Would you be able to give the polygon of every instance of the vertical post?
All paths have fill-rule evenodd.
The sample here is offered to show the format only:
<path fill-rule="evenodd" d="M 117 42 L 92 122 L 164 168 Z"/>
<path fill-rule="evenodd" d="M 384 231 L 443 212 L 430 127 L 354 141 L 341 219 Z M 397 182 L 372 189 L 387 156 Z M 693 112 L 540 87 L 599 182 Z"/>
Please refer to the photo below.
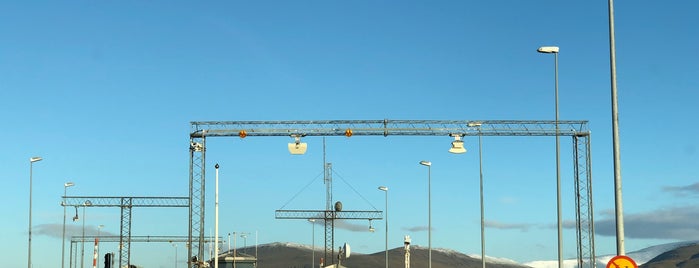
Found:
<path fill-rule="evenodd" d="M 219 228 L 218 230 L 219 214 L 219 163 L 215 164 L 215 170 L 216 174 L 215 179 L 215 230 L 214 255 L 214 267 L 217 268 L 219 267 L 218 259 L 219 252 L 218 248 L 219 248 L 218 244 Z"/>
<path fill-rule="evenodd" d="M 385 230 L 385 267 L 387 268 L 389 267 L 388 254 L 388 207 L 388 190 L 386 187 L 385 194 L 385 203 L 386 211 Z"/>
<path fill-rule="evenodd" d="M 378 189 L 385 192 L 385 212 L 386 210 L 385 216 L 386 214 L 385 221 L 385 267 L 388 268 L 389 264 L 388 257 L 388 187 L 384 186 L 379 186 Z"/>
<path fill-rule="evenodd" d="M 482 268 L 486 268 L 485 253 L 485 249 L 484 224 L 485 224 L 484 217 L 484 207 L 483 184 L 483 179 L 482 156 L 482 143 L 481 126 L 479 124 L 479 170 L 480 192 L 480 210 L 481 216 L 480 214 L 481 248 L 481 260 Z"/>
<path fill-rule="evenodd" d="M 431 162 L 422 160 L 420 164 L 428 167 L 428 268 L 431 268 L 432 260 L 431 231 L 432 231 L 431 224 Z"/>
<path fill-rule="evenodd" d="M 311 222 L 312 226 L 312 264 L 311 268 L 315 268 L 315 219 L 310 219 L 307 221 Z"/>
<path fill-rule="evenodd" d="M 562 220 L 561 189 L 560 166 L 560 146 L 559 123 L 559 117 L 558 74 L 558 53 L 554 53 L 555 63 L 555 109 L 556 149 L 556 159 L 557 203 L 557 221 L 558 243 L 558 258 L 559 268 L 563 268 L 563 260 L 562 237 Z"/>
<path fill-rule="evenodd" d="M 64 184 L 64 192 L 62 204 L 64 208 L 62 236 L 62 250 L 61 267 L 64 268 L 65 244 L 65 236 L 66 216 L 66 206 L 65 199 L 67 192 L 67 188 L 75 185 L 71 182 L 67 182 L 65 183 Z"/>
<path fill-rule="evenodd" d="M 609 24 L 610 56 L 611 91 L 612 105 L 612 124 L 613 140 L 614 174 L 615 200 L 616 233 L 617 255 L 625 255 L 624 238 L 623 202 L 622 201 L 622 186 L 621 169 L 620 156 L 619 133 L 618 124 L 619 120 L 618 115 L 618 101 L 617 94 L 616 71 L 615 46 L 614 17 L 613 0 L 608 0 Z"/>
<path fill-rule="evenodd" d="M 33 164 L 34 162 L 41 161 L 43 159 L 40 157 L 31 157 L 30 160 L 30 165 L 29 188 L 29 212 L 28 235 L 28 268 L 32 268 L 32 262 L 31 264 L 32 259 L 31 256 L 32 250 L 31 246 L 32 238 L 32 182 Z"/>
<path fill-rule="evenodd" d="M 540 53 L 554 54 L 555 64 L 555 131 L 555 138 L 556 142 L 555 146 L 556 170 L 556 186 L 557 208 L 557 224 L 558 250 L 558 267 L 563 268 L 562 230 L 562 216 L 561 193 L 560 164 L 560 149 L 559 116 L 558 91 L 558 59 L 559 47 L 551 46 L 541 47 L 537 50 Z"/>
<path fill-rule="evenodd" d="M 84 268 L 84 259 L 85 241 L 85 226 L 86 216 L 85 218 L 86 212 L 86 208 L 87 207 L 83 206 L 83 216 L 82 229 L 81 242 L 82 246 L 81 253 L 81 268 Z"/>

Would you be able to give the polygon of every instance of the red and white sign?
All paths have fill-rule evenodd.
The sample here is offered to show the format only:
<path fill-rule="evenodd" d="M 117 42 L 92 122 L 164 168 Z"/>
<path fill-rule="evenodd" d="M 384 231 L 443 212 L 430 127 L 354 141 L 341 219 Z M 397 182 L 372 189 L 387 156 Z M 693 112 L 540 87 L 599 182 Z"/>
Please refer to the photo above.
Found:
<path fill-rule="evenodd" d="M 615 256 L 608 262 L 606 268 L 638 268 L 638 266 L 633 259 L 627 256 Z"/>

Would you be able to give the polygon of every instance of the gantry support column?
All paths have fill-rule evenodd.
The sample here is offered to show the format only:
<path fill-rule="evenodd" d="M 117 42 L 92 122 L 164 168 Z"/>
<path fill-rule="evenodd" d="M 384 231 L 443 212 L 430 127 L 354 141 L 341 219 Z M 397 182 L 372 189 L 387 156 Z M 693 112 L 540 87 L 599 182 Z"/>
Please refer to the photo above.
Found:
<path fill-rule="evenodd" d="M 120 240 L 120 244 L 119 267 L 123 267 L 125 266 L 129 267 L 130 263 L 130 241 L 131 233 L 132 199 L 125 197 L 121 199 L 121 219 Z"/>
<path fill-rule="evenodd" d="M 188 267 L 200 267 L 201 263 L 205 262 L 203 240 L 204 242 L 205 204 L 205 162 L 206 140 L 204 135 L 201 137 L 190 137 L 190 168 L 189 191 L 190 204 L 189 211 L 189 228 Z M 193 260 L 196 256 L 196 262 Z"/>
<path fill-rule="evenodd" d="M 596 267 L 595 255 L 593 210 L 592 193 L 591 159 L 590 150 L 590 133 L 583 133 L 573 136 L 575 171 L 575 183 L 576 223 L 578 268 L 589 267 L 593 268 Z"/>

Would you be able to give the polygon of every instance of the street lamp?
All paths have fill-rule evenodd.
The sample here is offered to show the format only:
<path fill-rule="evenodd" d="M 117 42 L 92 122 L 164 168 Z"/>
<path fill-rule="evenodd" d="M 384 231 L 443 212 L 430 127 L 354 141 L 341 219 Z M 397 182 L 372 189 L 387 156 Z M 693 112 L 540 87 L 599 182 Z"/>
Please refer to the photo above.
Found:
<path fill-rule="evenodd" d="M 62 235 L 62 254 L 61 267 L 63 268 L 64 266 L 65 243 L 65 236 L 66 220 L 66 216 L 65 197 L 67 192 L 67 188 L 76 185 L 72 182 L 67 182 L 65 183 L 64 184 L 64 191 L 63 202 L 62 204 L 64 208 L 63 226 Z"/>
<path fill-rule="evenodd" d="M 477 127 L 479 135 L 478 134 L 479 152 L 479 181 L 480 191 L 479 189 L 480 197 L 480 210 L 481 216 L 480 214 L 481 242 L 481 260 L 482 268 L 485 268 L 486 264 L 485 257 L 485 236 L 484 238 L 485 233 L 484 206 L 483 183 L 482 153 L 482 135 L 481 131 L 482 123 L 480 122 L 469 122 L 468 125 L 470 127 Z"/>
<path fill-rule="evenodd" d="M 30 169 L 29 190 L 29 223 L 28 230 L 29 228 L 28 235 L 28 268 L 32 268 L 31 261 L 31 247 L 32 225 L 32 176 L 33 162 L 37 162 L 42 160 L 42 157 L 41 157 L 35 156 L 37 157 L 31 157 L 30 160 Z"/>
<path fill-rule="evenodd" d="M 420 164 L 428 167 L 428 268 L 431 268 L 432 260 L 431 233 L 432 230 L 431 225 L 431 162 L 422 160 L 424 161 L 420 161 Z"/>
<path fill-rule="evenodd" d="M 562 237 L 562 221 L 561 190 L 560 167 L 560 157 L 559 150 L 560 152 L 559 133 L 559 115 L 558 92 L 558 59 L 559 47 L 555 46 L 544 46 L 537 50 L 539 53 L 554 54 L 555 66 L 555 119 L 556 137 L 555 135 L 556 143 L 555 147 L 556 155 L 556 166 L 557 200 L 557 222 L 558 244 L 558 264 L 559 268 L 563 267 Z"/>
<path fill-rule="evenodd" d="M 310 267 L 315 268 L 315 229 L 315 219 L 310 219 L 307 221 L 311 222 L 312 226 L 312 266 Z"/>
<path fill-rule="evenodd" d="M 379 186 L 378 189 L 385 192 L 385 207 L 386 211 L 385 228 L 385 267 L 388 268 L 389 264 L 388 259 L 388 195 L 388 187 L 384 186 Z"/>

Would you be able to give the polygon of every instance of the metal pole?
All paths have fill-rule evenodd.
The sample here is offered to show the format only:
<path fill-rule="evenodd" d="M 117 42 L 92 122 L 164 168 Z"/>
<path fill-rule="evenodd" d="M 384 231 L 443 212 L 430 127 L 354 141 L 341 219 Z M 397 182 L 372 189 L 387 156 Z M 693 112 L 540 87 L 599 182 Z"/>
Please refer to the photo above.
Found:
<path fill-rule="evenodd" d="M 71 238 L 70 245 L 69 262 L 69 268 L 70 268 L 74 267 L 72 266 L 73 262 L 73 245 L 72 236 Z"/>
<path fill-rule="evenodd" d="M 31 246 L 32 224 L 32 175 L 33 163 L 30 159 L 30 169 L 29 190 L 29 220 L 28 231 L 29 229 L 28 236 L 28 268 L 31 268 Z"/>
<path fill-rule="evenodd" d="M 218 230 L 219 214 L 219 166 L 218 162 L 215 166 L 216 175 L 215 178 L 216 182 L 215 183 L 215 233 L 214 252 L 215 256 L 214 257 L 214 267 L 217 268 L 219 267 L 218 259 L 219 252 L 218 248 L 219 248 L 218 244 L 219 228 Z"/>
<path fill-rule="evenodd" d="M 61 267 L 64 268 L 64 264 L 65 246 L 65 236 L 66 216 L 65 197 L 66 196 L 68 187 L 72 186 L 72 184 L 66 183 L 65 182 L 64 187 L 63 204 L 62 204 L 64 208 L 62 235 L 62 252 Z"/>
<path fill-rule="evenodd" d="M 174 267 L 177 268 L 177 244 L 175 243 L 171 244 L 173 245 L 175 252 Z"/>
<path fill-rule="evenodd" d="M 84 268 L 84 260 L 85 234 L 85 220 L 86 222 L 85 213 L 86 208 L 87 207 L 83 206 L 83 218 L 82 231 L 81 242 L 82 246 L 81 253 L 81 268 Z"/>
<path fill-rule="evenodd" d="M 386 187 L 385 194 L 385 202 L 386 212 L 385 231 L 385 267 L 387 268 L 389 267 L 388 254 L 388 190 Z"/>
<path fill-rule="evenodd" d="M 428 268 L 431 268 L 432 260 L 432 245 L 431 240 L 432 242 L 431 231 L 432 231 L 431 224 L 431 165 L 428 165 L 428 263 Z"/>
<path fill-rule="evenodd" d="M 237 250 L 237 236 L 236 238 L 237 233 L 235 232 L 233 232 L 234 245 L 233 256 L 233 268 L 236 268 Z"/>
<path fill-rule="evenodd" d="M 29 210 L 28 243 L 28 268 L 32 268 L 32 262 L 31 264 L 32 259 L 31 257 L 32 249 L 31 245 L 32 239 L 32 184 L 33 163 L 42 160 L 42 157 L 35 156 L 30 158 L 30 168 L 29 191 Z"/>
<path fill-rule="evenodd" d="M 312 266 L 310 267 L 315 268 L 315 219 L 309 219 L 309 223 L 310 221 L 312 225 Z"/>
<path fill-rule="evenodd" d="M 619 121 L 618 114 L 618 104 L 617 91 L 616 74 L 615 41 L 613 0 L 608 0 L 609 20 L 610 59 L 611 86 L 612 108 L 612 121 L 613 143 L 614 171 L 615 203 L 617 255 L 625 255 L 624 238 L 624 224 L 623 213 L 622 190 L 621 164 L 620 159 L 619 131 L 618 126 Z"/>
<path fill-rule="evenodd" d="M 555 63 L 555 118 L 556 138 L 556 165 L 557 209 L 557 222 L 558 244 L 558 264 L 559 268 L 563 268 L 563 259 L 562 236 L 562 216 L 561 193 L 560 161 L 560 148 L 559 123 L 559 117 L 558 76 L 558 53 L 554 53 Z"/>
<path fill-rule="evenodd" d="M 485 225 L 484 218 L 484 210 L 483 183 L 483 179 L 482 156 L 482 136 L 480 133 L 480 125 L 479 127 L 479 166 L 480 188 L 480 202 L 481 224 L 480 228 L 481 234 L 481 255 L 482 259 L 481 260 L 482 268 L 486 268 L 485 254 L 485 250 L 484 223 Z"/>
<path fill-rule="evenodd" d="M 379 186 L 378 189 L 385 192 L 385 209 L 386 213 L 385 224 L 385 267 L 388 268 L 388 263 L 389 265 L 388 258 L 388 187 L 384 186 Z"/>

